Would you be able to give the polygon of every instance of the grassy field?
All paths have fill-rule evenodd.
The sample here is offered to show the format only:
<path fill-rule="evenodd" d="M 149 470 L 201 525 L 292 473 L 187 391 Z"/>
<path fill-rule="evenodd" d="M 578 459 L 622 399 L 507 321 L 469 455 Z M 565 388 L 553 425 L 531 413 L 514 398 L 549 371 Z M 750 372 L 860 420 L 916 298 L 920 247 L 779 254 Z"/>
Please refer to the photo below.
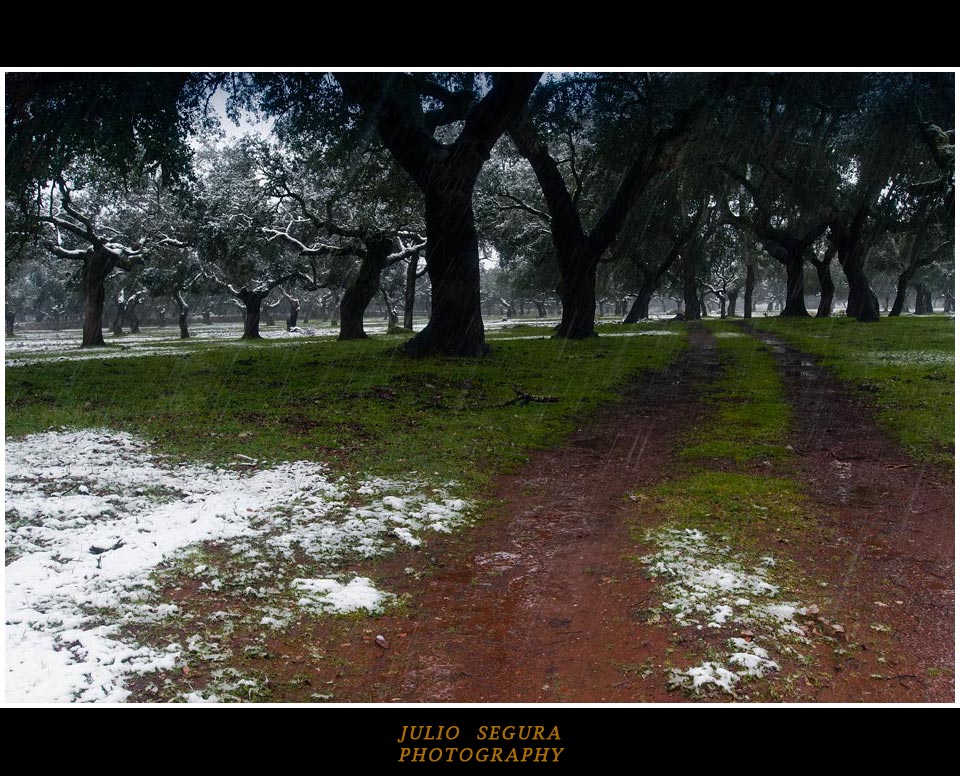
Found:
<path fill-rule="evenodd" d="M 717 348 L 726 365 L 717 384 L 708 396 L 708 402 L 716 409 L 687 439 L 681 454 L 687 458 L 728 458 L 738 463 L 762 459 L 781 458 L 786 455 L 786 446 L 791 422 L 791 410 L 785 400 L 775 361 L 766 347 L 746 335 L 736 325 L 722 321 L 711 321 L 703 323 L 717 338 Z"/>
<path fill-rule="evenodd" d="M 268 462 L 301 459 L 324 461 L 343 473 L 391 476 L 411 474 L 459 481 L 471 489 L 524 459 L 528 450 L 557 442 L 583 413 L 616 397 L 617 387 L 641 370 L 664 368 L 686 344 L 682 327 L 665 325 L 605 328 L 618 333 L 670 330 L 674 335 L 601 337 L 579 342 L 552 341 L 544 328 L 519 327 L 492 334 L 493 355 L 482 359 L 410 359 L 397 353 L 402 335 L 351 342 L 315 340 L 298 343 L 191 344 L 169 355 L 35 364 L 6 371 L 6 434 L 14 437 L 57 427 L 106 427 L 129 431 L 155 441 L 158 451 L 177 457 L 227 463 L 240 454 Z M 513 403 L 516 389 L 534 396 L 556 398 L 554 403 Z"/>
<path fill-rule="evenodd" d="M 880 421 L 896 436 L 910 454 L 922 459 L 951 464 L 954 457 L 954 373 L 955 326 L 953 318 L 937 317 L 884 318 L 876 324 L 863 324 L 849 318 L 803 319 L 755 318 L 750 322 L 755 328 L 776 334 L 798 348 L 820 358 L 822 365 L 850 384 L 877 408 Z"/>
<path fill-rule="evenodd" d="M 790 438 L 793 411 L 786 398 L 774 358 L 766 345 L 744 333 L 741 327 L 731 322 L 714 320 L 701 322 L 714 336 L 721 372 L 706 394 L 708 410 L 700 421 L 682 436 L 678 456 L 684 462 L 676 480 L 635 494 L 639 501 L 655 505 L 670 530 L 701 529 L 735 538 L 738 545 L 747 545 L 771 531 L 794 530 L 802 525 L 801 493 L 789 478 Z"/>

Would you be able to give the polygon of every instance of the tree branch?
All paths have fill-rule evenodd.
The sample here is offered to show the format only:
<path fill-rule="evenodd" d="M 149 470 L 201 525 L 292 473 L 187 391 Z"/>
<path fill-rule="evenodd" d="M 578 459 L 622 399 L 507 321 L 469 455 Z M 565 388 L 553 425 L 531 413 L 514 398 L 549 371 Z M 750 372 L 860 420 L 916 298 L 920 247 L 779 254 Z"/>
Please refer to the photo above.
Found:
<path fill-rule="evenodd" d="M 543 211 L 529 205 L 514 195 L 507 193 L 497 193 L 496 196 L 505 198 L 515 203 L 514 207 L 498 206 L 502 210 L 521 210 L 529 213 L 537 217 L 548 224 L 552 221 L 549 214 Z"/>

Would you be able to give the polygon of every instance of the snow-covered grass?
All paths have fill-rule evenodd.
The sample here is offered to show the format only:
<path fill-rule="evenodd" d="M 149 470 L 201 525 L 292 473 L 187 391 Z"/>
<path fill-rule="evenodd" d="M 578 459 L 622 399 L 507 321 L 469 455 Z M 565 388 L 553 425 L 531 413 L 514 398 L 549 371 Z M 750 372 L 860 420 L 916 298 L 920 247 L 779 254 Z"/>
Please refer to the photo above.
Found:
<path fill-rule="evenodd" d="M 671 336 L 680 336 L 681 332 L 676 330 L 654 329 L 643 331 L 604 332 L 599 336 L 608 337 L 628 337 L 647 336 L 651 335 L 656 336 L 662 335 Z M 510 335 L 490 337 L 491 341 L 499 342 L 516 340 L 537 339 L 545 338 L 550 336 L 549 332 L 541 334 Z"/>
<path fill-rule="evenodd" d="M 715 630 L 725 636 L 722 649 L 699 664 L 683 668 L 672 668 L 668 673 L 668 684 L 699 694 L 709 689 L 736 695 L 738 683 L 747 678 L 758 678 L 780 669 L 778 663 L 771 658 L 771 652 L 798 655 L 797 648 L 807 642 L 806 635 L 796 618 L 808 610 L 797 602 L 782 599 L 780 587 L 768 580 L 770 569 L 776 566 L 775 558 L 766 556 L 751 564 L 726 543 L 699 530 L 664 527 L 649 533 L 646 538 L 658 548 L 656 552 L 641 559 L 652 577 L 661 582 L 664 600 L 651 619 L 667 618 L 675 626 L 702 631 Z"/>
<path fill-rule="evenodd" d="M 171 643 L 156 649 L 133 643 L 122 635 L 121 626 L 158 622 L 178 615 L 177 607 L 160 601 L 153 572 L 161 562 L 178 564 L 205 589 L 233 588 L 249 598 L 264 628 L 283 628 L 304 607 L 311 612 L 379 611 L 392 597 L 376 589 L 370 580 L 347 571 L 351 560 L 386 554 L 401 544 L 417 546 L 436 531 L 448 531 L 465 520 L 471 504 L 425 482 L 372 479 L 355 483 L 334 475 L 322 464 L 297 460 L 264 470 L 218 468 L 196 463 L 170 463 L 153 455 L 146 441 L 125 433 L 90 429 L 38 434 L 6 442 L 6 698 L 7 702 L 122 701 L 128 694 L 123 682 L 128 675 L 173 668 L 186 652 L 199 650 L 203 645 Z M 210 542 L 226 543 L 230 563 L 205 563 L 195 548 Z M 304 559 L 324 575 L 303 579 Z"/>
<path fill-rule="evenodd" d="M 239 339 L 242 329 L 236 324 L 212 324 L 208 326 L 199 325 L 191 327 L 191 337 L 186 340 L 179 339 L 179 330 L 175 328 L 145 328 L 137 335 L 129 334 L 117 337 L 105 333 L 106 348 L 80 349 L 81 334 L 79 330 L 51 331 L 23 331 L 15 337 L 5 339 L 6 367 L 14 368 L 43 363 L 144 357 L 149 356 L 174 356 L 213 345 L 222 346 L 247 347 L 250 343 Z M 274 345 L 293 345 L 315 341 L 331 341 L 340 331 L 336 328 L 320 325 L 300 327 L 290 332 L 282 327 L 265 327 L 260 331 L 263 339 Z M 386 332 L 386 325 L 375 325 L 367 329 L 372 333 Z"/>

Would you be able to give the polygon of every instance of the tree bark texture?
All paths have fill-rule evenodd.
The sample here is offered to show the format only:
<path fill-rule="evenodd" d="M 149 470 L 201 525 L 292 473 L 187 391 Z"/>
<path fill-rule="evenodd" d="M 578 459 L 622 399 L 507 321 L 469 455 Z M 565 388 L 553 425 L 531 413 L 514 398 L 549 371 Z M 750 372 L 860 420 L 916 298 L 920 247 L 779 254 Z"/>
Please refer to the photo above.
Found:
<path fill-rule="evenodd" d="M 828 238 L 836 248 L 839 262 L 849 285 L 849 291 L 846 315 L 863 322 L 875 322 L 879 320 L 879 303 L 864 270 L 867 248 L 866 226 L 869 207 L 861 206 L 850 219 L 849 223 L 845 223 L 838 217 L 831 222 Z"/>
<path fill-rule="evenodd" d="M 425 215 L 427 238 L 426 254 L 427 270 L 431 283 L 431 317 L 426 327 L 406 343 L 405 351 L 417 357 L 438 354 L 457 356 L 479 356 L 490 352 L 484 337 L 480 295 L 479 249 L 471 196 L 476 177 L 467 175 L 468 184 L 456 189 L 456 178 L 449 181 L 449 187 L 439 183 L 425 193 Z"/>
<path fill-rule="evenodd" d="M 258 339 L 262 338 L 259 330 L 261 315 L 261 307 L 263 299 L 267 296 L 267 293 L 249 291 L 245 288 L 241 288 L 238 294 L 238 297 L 244 305 L 245 309 L 244 316 L 244 329 L 241 339 Z"/>
<path fill-rule="evenodd" d="M 387 238 L 378 237 L 364 240 L 365 247 L 357 275 L 346 290 L 340 303 L 340 331 L 338 339 L 345 340 L 367 338 L 363 325 L 364 313 L 376 294 L 379 287 L 381 274 L 392 244 Z"/>
<path fill-rule="evenodd" d="M 920 315 L 926 315 L 933 314 L 932 294 L 930 290 L 923 282 L 914 284 L 916 295 L 915 314 Z"/>
<path fill-rule="evenodd" d="M 185 300 L 179 291 L 174 297 L 177 305 L 178 313 L 178 323 L 181 339 L 189 339 L 188 321 L 189 307 Z"/>
<path fill-rule="evenodd" d="M 416 253 L 408 259 L 405 276 L 404 299 L 404 328 L 410 331 L 414 330 L 413 329 L 414 310 L 416 298 L 416 288 L 417 272 L 419 261 L 419 253 Z"/>
<path fill-rule="evenodd" d="M 451 99 L 438 111 L 423 113 L 420 91 L 413 78 L 400 74 L 343 73 L 336 76 L 347 98 L 361 105 L 376 123 L 378 134 L 399 165 L 409 173 L 424 194 L 427 238 L 426 258 L 431 284 L 431 319 L 427 326 L 404 345 L 410 355 L 480 356 L 490 351 L 484 339 L 480 302 L 479 249 L 474 221 L 472 196 L 479 173 L 494 144 L 519 115 L 540 78 L 540 73 L 504 73 L 496 75 L 491 89 L 480 101 Z M 463 119 L 463 128 L 453 145 L 443 145 L 432 137 L 433 128 L 452 119 Z"/>
<path fill-rule="evenodd" d="M 91 247 L 84 256 L 81 277 L 83 300 L 83 330 L 81 347 L 104 347 L 105 343 L 102 332 L 105 297 L 104 281 L 116 265 L 116 256 L 104 248 Z"/>
<path fill-rule="evenodd" d="M 755 283 L 755 271 L 753 249 L 748 246 L 746 260 L 746 275 L 744 289 L 744 304 L 743 319 L 751 319 L 755 307 L 753 298 Z"/>

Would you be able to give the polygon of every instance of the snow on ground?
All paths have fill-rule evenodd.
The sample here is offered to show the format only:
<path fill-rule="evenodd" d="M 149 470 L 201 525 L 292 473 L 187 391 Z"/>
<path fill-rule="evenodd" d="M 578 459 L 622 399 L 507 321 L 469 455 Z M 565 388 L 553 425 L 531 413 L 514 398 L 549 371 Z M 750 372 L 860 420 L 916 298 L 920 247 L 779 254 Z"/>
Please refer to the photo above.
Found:
<path fill-rule="evenodd" d="M 138 334 L 125 334 L 117 338 L 105 330 L 104 339 L 109 344 L 117 344 L 133 349 L 152 345 L 217 341 L 224 340 L 239 340 L 243 330 L 240 323 L 215 323 L 207 325 L 197 323 L 190 326 L 191 337 L 185 341 L 179 340 L 179 330 L 176 326 L 160 327 L 143 327 Z M 16 337 L 5 338 L 5 350 L 8 355 L 23 352 L 35 353 L 68 351 L 78 349 L 82 338 L 80 329 L 66 329 L 61 331 L 18 329 Z M 261 328 L 261 335 L 266 339 L 283 339 L 310 336 L 336 336 L 340 330 L 327 324 L 297 326 L 297 331 L 289 332 L 284 328 L 265 326 Z M 369 331 L 386 331 L 386 325 L 366 325 Z"/>
<path fill-rule="evenodd" d="M 955 361 L 954 353 L 937 350 L 907 349 L 909 350 L 871 351 L 863 354 L 862 358 L 867 361 L 875 363 L 885 363 L 903 365 L 948 365 L 952 366 Z"/>
<path fill-rule="evenodd" d="M 662 336 L 660 335 L 673 336 L 681 336 L 679 331 L 659 329 L 651 329 L 649 330 L 634 330 L 622 332 L 604 332 L 598 335 L 603 338 L 612 337 Z M 551 338 L 549 333 L 541 334 L 511 335 L 490 337 L 489 342 L 499 342 L 515 340 L 544 339 Z"/>
<path fill-rule="evenodd" d="M 118 337 L 105 333 L 106 348 L 80 349 L 81 330 L 52 331 L 23 329 L 18 331 L 17 336 L 5 338 L 5 366 L 10 369 L 40 363 L 141 357 L 146 356 L 180 355 L 213 342 L 226 346 L 246 347 L 248 342 L 239 340 L 242 329 L 239 324 L 214 323 L 209 325 L 197 324 L 190 327 L 191 337 L 186 340 L 179 340 L 179 329 L 174 327 L 144 327 L 139 335 L 128 334 Z M 261 336 L 275 344 L 294 345 L 319 340 L 330 340 L 339 334 L 339 328 L 320 323 L 315 326 L 303 325 L 291 331 L 278 327 L 265 327 L 261 329 Z M 495 337 L 497 341 L 520 339 L 536 339 L 549 336 L 548 328 L 558 325 L 559 319 L 545 318 L 517 321 L 512 320 L 487 322 L 484 327 L 491 332 L 508 331 L 515 326 L 545 328 L 544 335 L 528 334 L 524 335 Z M 633 331 L 618 333 L 605 333 L 600 336 L 677 335 L 678 332 L 653 329 L 648 331 Z M 388 328 L 383 321 L 365 321 L 364 326 L 367 334 L 384 334 Z"/>
<path fill-rule="evenodd" d="M 303 606 L 312 612 L 377 611 L 393 597 L 374 588 L 370 579 L 349 575 L 343 567 L 348 556 L 363 558 L 391 552 L 398 544 L 417 545 L 433 531 L 449 531 L 464 520 L 471 504 L 421 482 L 369 479 L 357 485 L 333 476 L 324 465 L 305 461 L 284 463 L 270 469 L 240 472 L 196 463 L 170 463 L 152 454 L 146 441 L 122 432 L 94 430 L 48 432 L 6 442 L 6 698 L 7 702 L 122 701 L 128 694 L 123 685 L 125 675 L 173 667 L 184 652 L 200 650 L 202 644 L 170 644 L 158 650 L 131 643 L 119 633 L 122 624 L 155 622 L 178 614 L 175 606 L 161 603 L 150 575 L 163 560 L 182 559 L 203 589 L 218 590 L 226 584 L 242 589 L 258 608 L 257 621 L 269 628 L 285 627 Z M 193 561 L 201 542 L 226 542 L 235 565 Z M 303 557 L 322 566 L 323 578 L 303 579 Z"/>
<path fill-rule="evenodd" d="M 718 689 L 733 695 L 741 678 L 761 677 L 768 672 L 780 670 L 778 664 L 770 658 L 768 648 L 786 653 L 795 651 L 788 641 L 806 643 L 805 633 L 795 619 L 807 609 L 797 603 L 780 600 L 780 588 L 765 578 L 776 560 L 768 556 L 761 558 L 759 564 L 748 568 L 742 556 L 698 530 L 662 528 L 647 536 L 659 548 L 655 553 L 642 558 L 653 578 L 662 579 L 666 599 L 660 606 L 676 625 L 701 630 L 735 626 L 739 629 L 749 628 L 749 638 L 734 637 L 726 639 L 722 655 L 685 669 L 673 668 L 667 673 L 670 685 L 699 693 L 704 689 Z"/>
<path fill-rule="evenodd" d="M 177 329 L 144 329 L 142 334 L 117 337 L 105 334 L 106 348 L 80 349 L 80 331 L 22 331 L 16 337 L 5 339 L 6 367 L 13 368 L 43 363 L 166 355 L 179 355 L 214 342 L 222 346 L 245 347 L 249 342 L 240 340 L 241 330 L 234 323 L 191 327 L 191 338 L 180 341 Z M 294 345 L 331 338 L 339 333 L 338 328 L 318 327 L 298 327 L 292 331 L 276 328 L 265 328 L 261 330 L 262 337 L 277 344 Z M 371 333 L 381 333 L 387 330 L 385 326 L 367 327 Z"/>

